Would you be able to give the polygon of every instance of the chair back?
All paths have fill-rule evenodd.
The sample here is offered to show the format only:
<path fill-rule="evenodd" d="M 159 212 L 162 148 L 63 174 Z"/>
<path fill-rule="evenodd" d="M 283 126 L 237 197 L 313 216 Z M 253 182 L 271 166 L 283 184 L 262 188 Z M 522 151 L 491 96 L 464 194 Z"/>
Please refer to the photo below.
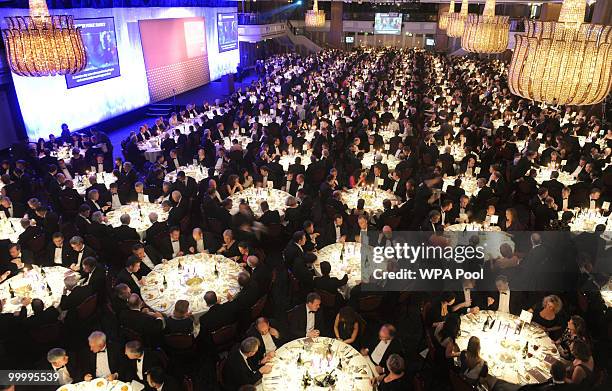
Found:
<path fill-rule="evenodd" d="M 60 195 L 59 199 L 60 205 L 64 211 L 78 211 L 78 209 L 82 202 L 82 200 L 80 200 L 75 197 L 70 196 L 66 195 Z"/>
<path fill-rule="evenodd" d="M 140 241 L 136 240 L 125 240 L 120 242 L 119 243 L 119 249 L 121 257 L 125 260 L 125 259 L 129 258 L 132 254 L 132 249 L 134 245 L 140 243 Z"/>
<path fill-rule="evenodd" d="M 418 373 L 414 376 L 413 381 L 413 390 L 416 391 L 425 391 L 425 383 L 423 377 L 419 374 Z"/>
<path fill-rule="evenodd" d="M 221 351 L 226 350 L 234 342 L 237 332 L 238 327 L 238 323 L 232 323 L 232 324 L 224 326 L 212 332 L 211 333 L 212 340 L 217 349 Z"/>
<path fill-rule="evenodd" d="M 376 311 L 381 305 L 383 300 L 383 296 L 379 295 L 370 295 L 359 298 L 358 303 L 359 312 L 369 312 Z"/>
<path fill-rule="evenodd" d="M 298 315 L 298 314 L 301 310 L 301 306 L 299 305 L 296 306 L 291 309 L 292 310 L 287 311 L 287 319 L 289 324 L 292 324 Z"/>
<path fill-rule="evenodd" d="M 470 384 L 452 369 L 449 369 L 448 374 L 451 384 L 453 391 L 474 391 L 475 387 Z"/>
<path fill-rule="evenodd" d="M 27 242 L 25 246 L 32 251 L 35 255 L 39 255 L 44 251 L 45 251 L 47 243 L 46 240 L 46 236 L 44 232 L 40 232 L 38 233 L 37 233 Z"/>
<path fill-rule="evenodd" d="M 184 334 L 176 333 L 174 334 L 169 334 L 164 336 L 164 341 L 166 346 L 174 350 L 187 350 L 191 349 L 194 345 L 195 341 L 193 336 L 189 334 Z"/>
<path fill-rule="evenodd" d="M 262 297 L 258 299 L 256 303 L 252 306 L 250 310 L 251 316 L 251 320 L 255 320 L 260 317 L 267 301 L 267 295 L 263 295 Z"/>
<path fill-rule="evenodd" d="M 193 382 L 191 378 L 189 376 L 185 376 L 183 379 L 183 389 L 186 391 L 193 391 Z"/>
<path fill-rule="evenodd" d="M 50 346 L 60 341 L 62 334 L 62 322 L 57 322 L 40 326 L 31 330 L 30 331 L 30 337 L 33 342 L 37 345 L 42 346 Z"/>
<path fill-rule="evenodd" d="M 224 228 L 220 220 L 215 218 L 209 218 L 207 219 L 209 230 L 216 234 L 222 235 L 221 234 L 223 233 L 224 229 Z"/>
<path fill-rule="evenodd" d="M 90 234 L 86 234 L 85 236 L 84 234 L 84 240 L 86 244 L 90 247 L 98 254 L 99 254 L 103 251 L 103 247 L 101 242 L 99 238 L 95 236 Z"/>
<path fill-rule="evenodd" d="M 324 307 L 331 308 L 335 308 L 336 306 L 336 295 L 327 291 L 319 289 L 315 289 L 315 292 L 318 293 L 321 298 L 321 305 Z"/>
<path fill-rule="evenodd" d="M 79 320 L 86 320 L 92 317 L 95 313 L 97 309 L 97 303 L 98 301 L 97 294 L 92 294 L 94 295 L 89 296 L 86 300 L 77 307 L 77 312 Z"/>
<path fill-rule="evenodd" d="M 120 328 L 120 334 L 125 341 L 130 341 L 135 340 L 143 342 L 144 339 L 140 333 L 128 327 L 122 325 Z"/>
<path fill-rule="evenodd" d="M 216 374 L 217 382 L 221 387 L 222 391 L 226 389 L 225 384 L 223 377 L 223 373 L 226 361 L 226 358 L 223 358 L 216 362 Z"/>

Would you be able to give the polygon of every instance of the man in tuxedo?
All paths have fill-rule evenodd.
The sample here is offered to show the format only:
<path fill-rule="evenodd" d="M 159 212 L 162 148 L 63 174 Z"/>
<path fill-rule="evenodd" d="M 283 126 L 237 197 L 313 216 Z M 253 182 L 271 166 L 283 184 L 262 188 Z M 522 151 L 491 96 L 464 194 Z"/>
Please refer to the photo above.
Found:
<path fill-rule="evenodd" d="M 147 374 L 147 382 L 150 388 L 156 391 L 182 391 L 183 387 L 173 378 L 167 375 L 161 367 L 157 366 L 150 369 Z"/>
<path fill-rule="evenodd" d="M 558 179 L 559 175 L 559 171 L 553 171 L 550 176 L 551 179 L 546 181 L 542 181 L 542 186 L 548 189 L 549 195 L 553 197 L 557 205 L 562 205 L 562 193 L 564 186 Z"/>
<path fill-rule="evenodd" d="M 120 226 L 113 229 L 113 235 L 115 239 L 119 242 L 126 241 L 139 241 L 140 237 L 137 232 L 135 228 L 130 227 L 131 217 L 127 213 L 120 216 L 120 220 L 121 224 Z"/>
<path fill-rule="evenodd" d="M 96 189 L 92 189 L 87 191 L 87 196 L 86 203 L 90 208 L 91 212 L 94 213 L 98 211 L 105 212 L 110 211 L 111 207 L 110 203 L 106 204 L 101 198 L 100 192 Z"/>
<path fill-rule="evenodd" d="M 306 234 L 302 231 L 298 231 L 293 234 L 292 239 L 285 248 L 283 253 L 285 264 L 290 268 L 293 266 L 294 260 L 299 257 L 303 256 L 304 252 L 303 247 L 306 242 Z"/>
<path fill-rule="evenodd" d="M 255 304 L 261 295 L 260 288 L 255 280 L 251 278 L 248 272 L 244 271 L 238 274 L 237 280 L 241 290 L 234 296 L 228 293 L 228 300 L 233 301 L 238 311 L 245 313 Z"/>
<path fill-rule="evenodd" d="M 0 196 L 0 211 L 4 212 L 6 218 L 20 218 L 24 216 L 25 212 L 25 206 L 19 203 L 12 202 L 10 198 L 6 196 Z"/>
<path fill-rule="evenodd" d="M 358 230 L 356 233 L 355 238 L 357 242 L 362 243 L 368 245 L 374 245 L 377 240 L 377 233 L 374 229 L 370 229 L 367 217 L 363 215 L 360 215 L 357 220 L 358 226 Z"/>
<path fill-rule="evenodd" d="M 233 349 L 229 354 L 223 370 L 223 378 L 225 385 L 228 390 L 235 391 L 239 390 L 243 385 L 255 385 L 261 378 L 263 374 L 271 373 L 272 367 L 269 365 L 260 365 L 253 363 L 250 359 L 256 355 L 259 349 L 259 340 L 254 337 L 248 337 L 243 340 L 239 346 Z"/>
<path fill-rule="evenodd" d="M 113 227 L 104 223 L 105 217 L 100 210 L 91 214 L 91 223 L 88 229 L 88 235 L 91 237 L 95 237 L 99 242 L 103 249 L 107 249 L 116 246 L 116 244 L 113 240 Z"/>
<path fill-rule="evenodd" d="M 441 232 L 443 229 L 440 223 L 441 217 L 441 213 L 437 210 L 431 210 L 428 215 L 428 218 L 422 223 L 421 227 L 421 231 Z"/>
<path fill-rule="evenodd" d="M 116 278 L 118 283 L 124 283 L 130 288 L 131 292 L 135 293 L 140 294 L 140 287 L 143 281 L 141 276 L 140 278 L 138 274 L 141 266 L 141 260 L 137 256 L 133 255 L 127 259 L 125 268 L 118 272 Z"/>
<path fill-rule="evenodd" d="M 556 360 L 552 363 L 550 370 L 551 379 L 546 382 L 534 385 L 532 385 L 521 387 L 527 391 L 576 391 L 581 389 L 580 385 L 566 382 L 567 366 L 562 361 Z"/>
<path fill-rule="evenodd" d="M 44 368 L 57 373 L 59 385 L 63 385 L 77 383 L 83 378 L 79 374 L 78 369 L 77 360 L 72 361 L 65 350 L 61 348 L 53 348 L 48 351 L 46 358 L 49 365 Z"/>
<path fill-rule="evenodd" d="M 183 157 L 179 156 L 176 149 L 172 149 L 169 154 L 168 165 L 167 171 L 170 172 L 175 171 L 181 167 L 185 165 L 185 163 Z"/>
<path fill-rule="evenodd" d="M 81 304 L 94 293 L 92 287 L 87 285 L 83 286 L 78 285 L 79 279 L 78 275 L 70 275 L 64 278 L 64 283 L 65 287 L 59 305 L 62 311 L 67 311 L 65 319 L 68 326 L 76 326 L 77 316 L 77 307 Z"/>
<path fill-rule="evenodd" d="M 85 244 L 81 236 L 75 236 L 70 239 L 69 243 L 72 249 L 70 253 L 70 268 L 74 271 L 80 271 L 81 269 L 83 259 L 88 257 L 92 257 L 96 258 L 97 256 L 93 249 L 85 245 Z"/>
<path fill-rule="evenodd" d="M 392 324 L 383 324 L 380 329 L 376 338 L 369 342 L 365 347 L 361 349 L 361 354 L 365 357 L 369 358 L 376 371 L 380 375 L 385 373 L 385 365 L 389 356 L 393 354 L 398 354 L 402 355 L 402 350 L 401 343 L 395 339 L 396 329 Z"/>
<path fill-rule="evenodd" d="M 80 234 L 84 235 L 89 233 L 89 227 L 91 224 L 90 216 L 91 214 L 91 208 L 86 204 L 82 204 L 79 208 L 78 214 L 75 218 L 74 222 Z"/>
<path fill-rule="evenodd" d="M 496 277 L 495 282 L 497 292 L 487 297 L 487 309 L 497 311 L 519 315 L 521 311 L 523 303 L 522 302 L 524 298 L 519 291 L 512 291 L 510 290 L 508 278 L 504 275 L 500 275 Z"/>
<path fill-rule="evenodd" d="M 260 296 L 267 292 L 268 288 L 271 286 L 272 274 L 270 267 L 260 261 L 258 257 L 254 255 L 249 255 L 246 262 L 245 269 L 250 275 L 251 279 L 255 282 L 259 290 L 259 294 Z"/>
<path fill-rule="evenodd" d="M 149 386 L 147 380 L 147 374 L 152 368 L 163 366 L 159 355 L 153 350 L 145 348 L 142 342 L 137 340 L 126 342 L 124 353 L 127 358 L 124 369 L 120 375 L 121 380 L 127 382 L 136 381 L 145 386 L 145 390 L 153 390 L 147 386 Z"/>
<path fill-rule="evenodd" d="M 27 248 L 28 244 L 34 239 L 38 237 L 44 233 L 42 229 L 36 225 L 36 221 L 25 218 L 20 219 L 20 224 L 24 231 L 18 236 L 18 242 L 22 247 Z"/>
<path fill-rule="evenodd" d="M 305 304 L 298 305 L 291 310 L 288 316 L 289 330 L 292 338 L 294 339 L 306 337 L 314 338 L 326 335 L 325 325 L 326 325 L 323 312 L 319 311 L 321 303 L 321 299 L 318 293 L 312 292 L 307 295 Z"/>
<path fill-rule="evenodd" d="M 156 251 L 154 247 L 150 246 L 146 246 L 141 243 L 135 243 L 132 247 L 132 254 L 138 258 L 141 262 L 140 269 L 138 273 L 139 277 L 145 276 L 158 264 L 162 262 L 162 258 L 160 254 Z"/>
<path fill-rule="evenodd" d="M 141 182 L 136 182 L 134 185 L 133 189 L 130 193 L 128 198 L 128 202 L 131 203 L 136 202 L 141 203 L 145 203 L 150 201 L 148 196 L 145 192 L 145 188 L 143 183 Z"/>
<path fill-rule="evenodd" d="M 148 244 L 152 244 L 157 238 L 161 234 L 166 232 L 168 228 L 166 223 L 158 221 L 158 216 L 156 212 L 152 212 L 148 215 L 150 223 L 151 221 L 151 225 L 145 232 L 146 240 Z"/>
<path fill-rule="evenodd" d="M 189 244 L 189 253 L 193 254 L 198 253 L 215 253 L 218 248 L 220 247 L 217 242 L 212 235 L 213 234 L 208 233 L 205 235 L 203 231 L 199 228 L 194 228 L 192 231 L 192 235 L 188 238 Z"/>
<path fill-rule="evenodd" d="M 448 185 L 445 192 L 448 198 L 452 200 L 454 202 L 459 202 L 460 197 L 464 195 L 465 195 L 465 190 L 461 187 L 462 185 L 462 181 L 460 178 L 456 178 L 452 185 Z"/>
<path fill-rule="evenodd" d="M 270 320 L 264 317 L 257 318 L 253 324 L 247 331 L 247 336 L 258 338 L 259 344 L 259 349 L 256 355 L 253 357 L 254 361 L 260 364 L 264 364 L 274 356 L 274 352 L 283 344 L 283 340 L 279 331 L 279 330 L 272 325 Z"/>
<path fill-rule="evenodd" d="M 345 224 L 343 216 L 340 214 L 336 214 L 332 223 L 328 226 L 326 238 L 326 244 L 338 243 L 342 243 L 346 241 L 349 235 L 349 227 Z"/>
<path fill-rule="evenodd" d="M 269 209 L 268 201 L 261 201 L 260 207 L 263 213 L 261 217 L 259 218 L 259 222 L 264 225 L 280 224 L 280 216 L 279 212 L 275 210 L 273 211 Z"/>
<path fill-rule="evenodd" d="M 36 215 L 35 219 L 37 224 L 43 231 L 47 236 L 47 238 L 51 237 L 54 233 L 59 231 L 59 218 L 58 214 L 50 210 L 49 207 L 40 206 L 35 210 Z"/>
<path fill-rule="evenodd" d="M 331 265 L 328 261 L 324 261 L 320 263 L 321 277 L 315 277 L 313 283 L 315 288 L 321 290 L 328 292 L 332 294 L 336 295 L 336 300 L 342 303 L 343 299 L 338 290 L 342 287 L 346 285 L 348 281 L 348 275 L 345 273 L 342 279 L 330 276 L 331 270 Z"/>
<path fill-rule="evenodd" d="M 70 266 L 70 255 L 71 249 L 64 241 L 64 235 L 60 232 L 55 232 L 51 238 L 51 242 L 47 247 L 47 265 L 51 265 L 53 266 L 57 265 L 66 267 Z"/>
<path fill-rule="evenodd" d="M 200 317 L 200 332 L 196 339 L 196 343 L 198 351 L 203 354 L 209 354 L 212 350 L 213 344 L 211 334 L 212 332 L 217 330 L 224 326 L 234 323 L 237 319 L 237 313 L 235 303 L 231 302 L 227 302 L 223 304 L 219 303 L 216 293 L 212 291 L 205 292 L 204 299 L 209 309 L 209 310 Z"/>
<path fill-rule="evenodd" d="M 93 291 L 98 294 L 98 298 L 99 297 L 105 294 L 106 284 L 106 270 L 104 269 L 104 265 L 99 264 L 96 258 L 92 257 L 86 257 L 82 263 L 82 273 L 81 271 L 82 280 L 81 285 L 91 286 Z"/>
<path fill-rule="evenodd" d="M 187 199 L 192 198 L 196 195 L 197 191 L 197 184 L 194 178 L 190 176 L 186 176 L 185 171 L 178 171 L 176 180 L 174 183 L 174 190 L 178 191 Z"/>
<path fill-rule="evenodd" d="M 97 173 L 101 173 L 105 172 L 107 173 L 111 173 L 113 169 L 113 166 L 111 160 L 105 160 L 103 154 L 99 154 L 97 155 L 96 156 L 95 161 L 91 167 L 91 172 Z"/>
<path fill-rule="evenodd" d="M 525 256 L 520 265 L 521 266 L 523 279 L 521 281 L 522 285 L 520 290 L 525 291 L 536 291 L 536 288 L 545 281 L 549 284 L 554 276 L 550 274 L 557 270 L 555 267 L 553 270 L 553 259 L 551 259 L 550 253 L 544 244 L 540 233 L 534 232 L 530 236 L 531 248 Z"/>
<path fill-rule="evenodd" d="M 389 178 L 385 179 L 385 182 L 383 186 L 383 189 L 393 193 L 400 198 L 405 189 L 405 181 L 401 179 L 398 171 L 394 170 L 391 173 Z"/>
<path fill-rule="evenodd" d="M 154 343 L 159 336 L 164 326 L 163 313 L 155 312 L 144 306 L 142 300 L 138 294 L 132 293 L 127 301 L 128 309 L 122 311 L 119 315 L 119 324 L 137 333 L 144 338 L 145 342 Z"/>
<path fill-rule="evenodd" d="M 32 300 L 31 305 L 32 311 L 32 315 L 24 320 L 24 325 L 29 331 L 34 330 L 42 326 L 52 324 L 58 322 L 59 315 L 59 311 L 52 305 L 45 309 L 43 301 L 40 299 L 36 298 Z"/>
<path fill-rule="evenodd" d="M 98 378 L 105 378 L 110 381 L 118 379 L 120 369 L 123 369 L 124 361 L 120 346 L 107 340 L 106 335 L 100 331 L 93 331 L 88 338 L 89 349 L 84 352 L 82 362 L 84 375 L 83 378 L 86 382 Z"/>
<path fill-rule="evenodd" d="M 8 250 L 10 262 L 8 266 L 8 270 L 10 270 L 11 274 L 14 275 L 21 271 L 26 265 L 29 269 L 34 262 L 34 256 L 30 250 L 24 249 L 18 244 L 10 244 Z"/>
<path fill-rule="evenodd" d="M 164 239 L 158 244 L 158 249 L 162 255 L 164 259 L 170 259 L 187 254 L 189 251 L 189 244 L 188 240 L 183 237 L 178 226 L 173 226 L 175 227 L 170 228 L 168 236 Z"/>

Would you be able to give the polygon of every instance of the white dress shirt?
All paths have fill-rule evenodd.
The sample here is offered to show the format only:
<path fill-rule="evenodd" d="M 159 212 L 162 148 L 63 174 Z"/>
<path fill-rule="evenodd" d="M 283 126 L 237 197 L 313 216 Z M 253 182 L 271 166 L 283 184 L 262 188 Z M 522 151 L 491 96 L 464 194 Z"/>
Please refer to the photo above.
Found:
<path fill-rule="evenodd" d="M 136 374 L 137 376 L 140 380 L 144 380 L 143 368 L 144 356 L 144 352 L 140 358 L 136 360 Z"/>
<path fill-rule="evenodd" d="M 151 269 L 153 269 L 155 266 L 152 261 L 145 252 L 144 258 L 141 259 L 142 264 L 143 263 Z"/>
<path fill-rule="evenodd" d="M 79 268 L 81 267 L 81 263 L 83 255 L 83 251 L 84 249 L 78 252 L 77 260 L 77 263 L 76 263 Z"/>
<path fill-rule="evenodd" d="M 196 248 L 197 252 L 201 252 L 205 250 L 204 241 L 203 239 L 198 239 L 196 242 Z"/>
<path fill-rule="evenodd" d="M 111 374 L 110 366 L 108 360 L 108 356 L 106 348 L 102 351 L 98 352 L 96 355 L 96 369 L 95 378 L 104 378 Z"/>
<path fill-rule="evenodd" d="M 146 196 L 142 193 L 137 193 L 137 200 L 139 203 L 146 202 L 145 197 Z"/>
<path fill-rule="evenodd" d="M 569 209 L 569 199 L 567 198 L 563 198 L 562 201 L 562 209 L 564 210 Z"/>
<path fill-rule="evenodd" d="M 505 290 L 507 291 L 500 291 L 499 298 L 499 302 L 498 311 L 508 313 L 510 313 L 510 294 L 511 294 L 510 290 Z"/>
<path fill-rule="evenodd" d="M 342 235 L 341 234 L 341 226 L 335 225 L 335 231 L 336 239 L 336 243 L 339 242 Z"/>
<path fill-rule="evenodd" d="M 134 273 L 130 273 L 130 275 L 133 280 L 136 284 L 138 286 L 140 286 L 140 282 L 137 277 Z"/>
<path fill-rule="evenodd" d="M 96 171 L 97 173 L 101 173 L 104 172 L 104 167 L 103 163 L 98 163 L 97 166 Z"/>
<path fill-rule="evenodd" d="M 242 352 L 243 351 L 239 351 L 245 363 L 250 371 L 253 371 L 252 368 L 251 368 L 247 358 Z"/>
<path fill-rule="evenodd" d="M 73 380 L 71 377 L 69 372 L 65 365 L 59 368 L 56 368 L 52 366 L 53 370 L 58 374 L 58 379 L 59 385 L 62 385 L 71 384 Z"/>
<path fill-rule="evenodd" d="M 380 365 L 381 363 L 382 358 L 390 344 L 391 340 L 387 340 L 385 341 L 381 340 L 375 348 L 371 355 L 372 360 L 376 365 Z"/>
<path fill-rule="evenodd" d="M 275 351 L 277 348 L 270 333 L 269 332 L 266 334 L 261 336 L 264 344 L 266 354 Z"/>
<path fill-rule="evenodd" d="M 306 305 L 306 334 L 311 331 L 315 329 L 315 313 L 310 311 Z"/>
<path fill-rule="evenodd" d="M 54 251 L 54 264 L 58 264 L 61 265 L 62 263 L 62 247 L 56 247 Z"/>
<path fill-rule="evenodd" d="M 171 241 L 171 243 L 173 251 L 173 257 L 176 257 L 180 251 L 180 244 L 179 240 L 175 240 L 177 241 Z"/>
<path fill-rule="evenodd" d="M 111 195 L 111 205 L 113 209 L 119 209 L 121 206 L 121 202 L 118 194 L 116 193 Z"/>
<path fill-rule="evenodd" d="M 578 176 L 581 172 L 583 168 L 582 166 L 578 165 L 577 167 L 571 175 L 575 178 L 579 177 Z"/>
<path fill-rule="evenodd" d="M 178 169 L 180 166 L 179 162 L 177 158 L 175 158 L 174 157 L 173 162 L 175 166 L 175 169 Z"/>

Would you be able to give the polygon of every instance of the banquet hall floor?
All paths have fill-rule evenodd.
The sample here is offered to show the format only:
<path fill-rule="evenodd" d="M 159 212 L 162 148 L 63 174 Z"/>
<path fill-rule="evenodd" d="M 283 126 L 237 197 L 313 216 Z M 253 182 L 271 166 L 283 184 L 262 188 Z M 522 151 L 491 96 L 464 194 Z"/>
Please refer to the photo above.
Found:
<path fill-rule="evenodd" d="M 158 102 L 164 104 L 175 104 L 179 106 L 194 103 L 199 107 L 206 100 L 212 103 L 216 99 L 223 99 L 228 97 L 226 85 L 222 79 L 218 79 L 198 88 L 183 93 L 176 96 L 175 101 L 171 98 Z M 114 157 L 121 157 L 121 141 L 128 137 L 131 131 L 137 131 L 140 126 L 145 123 L 153 124 L 153 118 L 148 117 L 144 117 L 136 121 L 125 126 L 119 127 L 111 131 L 107 132 L 110 138 L 114 148 Z M 249 74 L 240 82 L 235 82 L 235 89 L 246 87 L 257 77 L 253 74 Z"/>

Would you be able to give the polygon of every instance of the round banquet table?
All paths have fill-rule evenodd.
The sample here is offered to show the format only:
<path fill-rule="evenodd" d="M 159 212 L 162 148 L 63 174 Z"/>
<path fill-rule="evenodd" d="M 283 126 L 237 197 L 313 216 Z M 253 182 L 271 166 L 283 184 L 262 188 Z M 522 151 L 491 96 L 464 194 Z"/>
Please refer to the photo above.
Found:
<path fill-rule="evenodd" d="M 222 303 L 227 301 L 227 293 L 234 295 L 240 290 L 236 276 L 243 270 L 237 263 L 221 255 L 199 253 L 175 258 L 165 263 L 159 264 L 145 277 L 145 281 L 141 289 L 141 295 L 146 303 L 152 308 L 167 315 L 172 315 L 176 301 L 181 299 L 188 300 L 190 304 L 190 309 L 196 320 L 203 314 L 208 311 L 208 307 L 204 300 L 204 294 L 208 291 L 214 291 Z M 167 283 L 164 289 L 164 279 Z"/>
<path fill-rule="evenodd" d="M 460 246 L 467 246 L 471 237 L 475 235 L 479 236 L 479 243 L 482 245 L 486 244 L 484 251 L 484 260 L 496 259 L 502 257 L 500 250 L 500 246 L 504 243 L 510 245 L 513 252 L 516 247 L 511 235 L 503 231 L 498 227 L 490 226 L 487 228 L 479 224 L 470 223 L 466 224 L 461 223 L 449 226 L 445 231 L 444 235 L 449 241 L 449 245 L 453 247 Z M 479 225 L 481 229 L 478 229 Z"/>
<path fill-rule="evenodd" d="M 246 150 L 248 145 L 252 142 L 252 138 L 247 136 L 237 135 L 231 135 L 233 136 L 223 138 L 223 146 L 228 152 L 233 145 L 233 140 L 238 140 L 238 142 L 242 147 L 243 150 Z"/>
<path fill-rule="evenodd" d="M 551 179 L 551 175 L 553 171 L 557 171 L 559 175 L 558 179 L 563 185 L 568 187 L 577 183 L 577 180 L 570 174 L 566 172 L 559 169 L 555 169 L 546 167 L 541 167 L 537 172 L 535 179 L 538 184 L 542 184 L 543 182 Z"/>
<path fill-rule="evenodd" d="M 351 289 L 362 281 L 362 273 L 361 244 L 356 242 L 347 242 L 345 243 L 334 243 L 324 247 L 317 251 L 317 259 L 313 265 L 317 276 L 321 276 L 320 263 L 327 260 L 331 265 L 331 277 L 342 279 L 346 273 L 348 276 L 348 283 L 338 291 L 347 299 Z M 368 265 L 375 265 L 372 261 Z M 373 248 L 369 246 L 370 251 Z"/>
<path fill-rule="evenodd" d="M 457 232 L 467 231 L 472 232 L 478 231 L 495 232 L 501 232 L 501 227 L 487 224 L 475 223 L 459 223 L 457 224 L 453 224 L 446 227 L 444 231 Z"/>
<path fill-rule="evenodd" d="M 113 227 L 117 227 L 121 225 L 120 218 L 124 213 L 130 215 L 131 219 L 129 226 L 136 229 L 141 239 L 145 239 L 146 230 L 152 225 L 149 218 L 149 214 L 153 212 L 157 213 L 159 222 L 163 222 L 167 220 L 169 214 L 165 212 L 160 204 L 152 203 L 135 203 L 137 202 L 127 205 L 122 205 L 120 209 L 111 211 L 107 213 L 108 224 Z"/>
<path fill-rule="evenodd" d="M 369 391 L 373 389 L 370 381 L 374 376 L 368 362 L 368 358 L 363 356 L 350 345 L 332 338 L 319 337 L 314 339 L 306 338 L 294 340 L 282 346 L 275 352 L 275 356 L 270 362 L 273 366 L 271 372 L 263 376 L 258 390 L 269 391 L 301 390 L 308 391 L 331 389 L 338 391 Z M 335 386 L 318 384 L 329 372 L 334 380 Z M 304 380 L 309 377 L 309 385 L 304 388 Z M 301 357 L 301 363 L 298 362 Z"/>
<path fill-rule="evenodd" d="M 477 178 L 473 176 L 460 176 L 461 182 L 462 180 L 461 188 L 465 190 L 465 194 L 469 197 L 476 196 L 479 190 L 477 186 Z M 453 185 L 458 176 L 445 176 L 443 179 L 443 186 L 442 190 L 445 192 L 448 186 Z"/>
<path fill-rule="evenodd" d="M 86 191 L 91 185 L 89 179 L 89 175 L 77 177 L 74 183 L 74 187 L 81 196 L 86 196 Z M 117 177 L 112 173 L 102 172 L 104 173 L 96 173 L 97 184 L 104 184 L 108 190 L 111 184 L 117 181 Z"/>
<path fill-rule="evenodd" d="M 439 154 L 443 154 L 447 152 L 446 151 L 447 146 L 451 148 L 451 152 L 450 152 L 453 157 L 455 162 L 458 163 L 462 161 L 465 157 L 466 156 L 464 147 L 460 145 L 456 144 L 453 144 L 449 145 L 440 145 L 438 146 Z"/>
<path fill-rule="evenodd" d="M 17 243 L 19 235 L 25 230 L 21 225 L 21 218 L 0 218 L 0 240 L 8 240 L 13 243 Z"/>
<path fill-rule="evenodd" d="M 364 210 L 368 212 L 371 216 L 375 216 L 379 215 L 384 211 L 383 202 L 386 199 L 390 199 L 393 204 L 398 204 L 400 200 L 395 194 L 381 189 L 368 190 L 361 188 L 354 188 L 342 192 L 342 202 L 352 209 L 356 208 L 359 199 L 364 199 L 365 203 Z"/>
<path fill-rule="evenodd" d="M 284 191 L 276 189 L 271 189 L 251 187 L 240 192 L 235 193 L 229 197 L 233 203 L 230 213 L 235 216 L 239 211 L 239 205 L 241 200 L 246 200 L 250 207 L 256 217 L 259 217 L 263 214 L 260 207 L 262 201 L 267 201 L 270 210 L 277 210 L 281 216 L 284 216 L 284 212 L 286 209 L 286 199 L 292 196 Z"/>
<path fill-rule="evenodd" d="M 57 391 L 132 391 L 131 384 L 123 382 L 119 380 L 110 381 L 110 382 L 103 378 L 98 378 L 90 381 L 85 381 L 77 383 L 64 385 L 58 388 Z"/>
<path fill-rule="evenodd" d="M 611 277 L 607 284 L 601 287 L 601 294 L 605 304 L 608 308 L 612 308 L 612 277 Z"/>
<path fill-rule="evenodd" d="M 368 168 L 373 166 L 376 162 L 375 155 L 380 155 L 382 158 L 381 163 L 386 164 L 389 170 L 393 170 L 399 164 L 400 160 L 393 155 L 387 154 L 369 152 L 364 154 L 362 160 L 361 158 L 361 163 L 363 167 L 367 167 Z"/>
<path fill-rule="evenodd" d="M 490 374 L 498 378 L 514 384 L 530 384 L 543 382 L 548 379 L 552 362 L 560 358 L 554 343 L 542 328 L 536 324 L 525 324 L 520 334 L 515 334 L 516 327 L 520 322 L 519 318 L 515 315 L 492 311 L 482 311 L 477 314 L 469 314 L 461 316 L 461 330 L 460 335 L 457 339 L 457 344 L 460 350 L 466 350 L 470 336 L 477 336 L 480 340 L 482 348 L 481 353 L 482 358 L 487 361 Z M 492 328 L 482 331 L 488 314 L 495 320 Z M 523 349 L 528 344 L 528 356 L 523 359 Z"/>
<path fill-rule="evenodd" d="M 571 232 L 594 232 L 596 227 L 601 224 L 605 225 L 609 225 L 609 216 L 603 216 L 599 210 L 595 210 L 585 209 L 581 210 L 577 208 L 572 211 L 574 213 L 574 217 L 569 224 Z M 559 211 L 558 215 L 560 219 L 562 217 L 563 211 Z M 608 231 L 610 227 L 605 229 Z"/>
<path fill-rule="evenodd" d="M 285 171 L 288 171 L 290 165 L 294 164 L 295 162 L 296 157 L 300 157 L 301 159 L 301 164 L 307 169 L 311 162 L 311 154 L 307 153 L 309 154 L 301 154 L 285 155 L 281 156 L 280 160 L 279 164 L 280 163 Z"/>
<path fill-rule="evenodd" d="M 56 307 L 59 305 L 63 292 L 64 286 L 64 278 L 68 275 L 76 273 L 69 269 L 61 266 L 42 267 L 34 266 L 31 270 L 26 271 L 12 277 L 0 284 L 0 300 L 7 299 L 1 312 L 8 313 L 13 313 L 21 309 L 21 298 L 39 298 L 44 302 L 45 308 L 52 306 Z M 31 305 L 27 305 L 28 316 L 32 314 L 32 310 Z M 11 297 L 11 289 L 14 293 L 14 297 Z"/>
<path fill-rule="evenodd" d="M 153 137 L 146 141 L 138 143 L 139 150 L 143 152 L 146 160 L 153 163 L 156 162 L 157 158 L 162 155 L 162 151 L 160 145 L 161 141 L 159 137 Z"/>
<path fill-rule="evenodd" d="M 190 165 L 186 166 L 179 167 L 176 171 L 170 172 L 165 176 L 165 181 L 173 183 L 175 182 L 178 171 L 184 171 L 185 175 L 194 179 L 199 183 L 202 180 L 208 178 L 208 169 L 205 168 L 199 165 Z"/>

